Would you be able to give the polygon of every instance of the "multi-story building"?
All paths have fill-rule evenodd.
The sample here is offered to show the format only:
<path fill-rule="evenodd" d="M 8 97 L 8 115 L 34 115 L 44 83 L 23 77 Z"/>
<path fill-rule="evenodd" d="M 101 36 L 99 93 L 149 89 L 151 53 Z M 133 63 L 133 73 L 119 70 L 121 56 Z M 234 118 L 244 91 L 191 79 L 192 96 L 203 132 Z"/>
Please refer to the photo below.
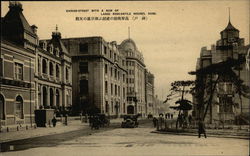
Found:
<path fill-rule="evenodd" d="M 236 86 L 230 81 L 228 77 L 224 76 L 219 79 L 214 95 L 212 99 L 212 104 L 209 106 L 205 120 L 210 123 L 218 122 L 229 123 L 234 122 L 236 116 L 240 115 L 249 114 L 250 101 L 248 97 L 241 95 L 240 97 L 237 90 L 236 91 L 237 86 Z M 214 45 L 211 46 L 211 50 L 209 50 L 205 47 L 202 48 L 200 57 L 197 61 L 197 65 L 196 70 L 201 69 L 210 65 L 225 61 L 231 58 L 235 59 L 242 58 L 246 58 L 249 47 L 244 45 L 244 39 L 239 37 L 239 30 L 234 27 L 229 20 L 227 27 L 221 32 L 221 39 L 217 41 L 216 46 Z M 234 68 L 235 74 L 243 81 L 246 86 L 249 86 L 250 81 L 249 74 L 249 70 L 245 64 L 243 64 L 239 67 Z M 193 114 L 197 119 L 203 113 L 197 113 L 202 110 L 198 109 L 204 109 L 197 106 L 198 101 L 194 94 L 193 101 L 194 105 L 193 110 Z M 207 82 L 215 81 L 218 75 L 207 75 L 205 78 Z M 209 88 L 205 88 L 204 97 L 208 97 L 203 101 L 208 101 L 209 96 L 211 92 Z M 199 77 L 196 78 L 199 79 Z"/>
<path fill-rule="evenodd" d="M 71 38 L 63 39 L 63 42 L 68 50 L 69 53 L 72 58 L 73 92 L 73 100 L 74 110 L 79 111 L 88 112 L 94 109 L 94 107 L 98 109 L 99 112 L 107 114 L 113 116 L 117 116 L 127 113 L 126 106 L 127 108 L 126 101 L 127 94 L 126 81 L 127 76 L 126 65 L 126 59 L 124 55 L 118 49 L 116 42 L 107 42 L 101 37 L 83 37 L 81 38 Z"/>
<path fill-rule="evenodd" d="M 0 119 L 1 125 L 9 125 L 33 123 L 34 121 L 35 90 L 35 83 L 34 74 L 35 68 L 36 48 L 38 44 L 38 38 L 36 34 L 36 26 L 30 26 L 24 16 L 22 12 L 23 11 L 22 6 L 19 2 L 10 2 L 9 9 L 8 13 L 1 19 L 1 40 L 0 79 Z"/>
<path fill-rule="evenodd" d="M 157 114 L 156 109 L 156 107 L 154 99 L 154 75 L 146 70 L 145 75 L 146 81 L 145 86 L 146 84 L 146 90 L 145 94 L 146 92 L 145 98 L 146 96 L 146 114 L 156 115 Z"/>
<path fill-rule="evenodd" d="M 9 11 L 1 20 L 2 29 L 1 30 L 1 38 L 0 81 L 0 115 L 1 125 L 8 125 L 34 123 L 34 110 L 41 108 L 54 108 L 71 106 L 72 94 L 71 59 L 66 49 L 61 41 L 61 34 L 58 32 L 53 32 L 51 40 L 39 42 L 37 34 L 37 27 L 34 25 L 30 26 L 22 12 L 23 11 L 22 6 L 19 2 L 10 2 Z"/>
<path fill-rule="evenodd" d="M 127 112 L 129 114 L 141 114 L 142 116 L 146 116 L 146 107 L 145 86 L 145 68 L 144 59 L 142 53 L 138 50 L 136 45 L 134 41 L 131 39 L 125 39 L 119 46 L 119 51 L 125 55 L 126 57 L 126 65 L 128 73 L 127 76 L 127 103 L 128 101 Z"/>
<path fill-rule="evenodd" d="M 37 49 L 36 58 L 36 73 L 35 71 L 36 79 L 36 108 L 54 108 L 62 110 L 71 107 L 72 103 L 72 69 L 71 58 L 67 50 L 61 40 L 61 33 L 57 31 L 56 27 L 56 31 L 52 33 L 52 40 L 41 40 Z"/>

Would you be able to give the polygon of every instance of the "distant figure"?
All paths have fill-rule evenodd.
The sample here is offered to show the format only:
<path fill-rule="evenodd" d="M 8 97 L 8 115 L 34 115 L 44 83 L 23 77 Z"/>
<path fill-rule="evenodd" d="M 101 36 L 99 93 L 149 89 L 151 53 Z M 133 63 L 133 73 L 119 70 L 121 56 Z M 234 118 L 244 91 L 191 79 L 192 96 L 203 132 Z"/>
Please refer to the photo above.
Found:
<path fill-rule="evenodd" d="M 173 114 L 171 114 L 171 119 L 173 119 Z"/>
<path fill-rule="evenodd" d="M 198 127 L 198 137 L 200 138 L 202 133 L 203 133 L 205 138 L 206 138 L 206 134 L 204 122 L 200 119 L 199 118 Z"/>
<path fill-rule="evenodd" d="M 159 120 L 155 117 L 153 117 L 153 121 L 154 129 L 157 125 L 157 120 Z"/>
<path fill-rule="evenodd" d="M 188 116 L 189 126 L 192 124 L 192 115 L 190 115 Z"/>
<path fill-rule="evenodd" d="M 57 120 L 54 116 L 52 120 L 53 127 L 56 127 L 56 124 Z"/>

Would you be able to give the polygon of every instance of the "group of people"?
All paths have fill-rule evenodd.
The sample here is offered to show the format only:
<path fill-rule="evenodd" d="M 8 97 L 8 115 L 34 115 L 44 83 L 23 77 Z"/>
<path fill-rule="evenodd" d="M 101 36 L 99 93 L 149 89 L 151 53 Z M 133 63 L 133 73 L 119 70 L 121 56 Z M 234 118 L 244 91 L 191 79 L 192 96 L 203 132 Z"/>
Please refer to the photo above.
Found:
<path fill-rule="evenodd" d="M 177 118 L 176 126 L 183 127 L 181 128 L 190 126 L 194 122 L 192 116 L 190 115 L 186 116 L 183 114 L 179 114 Z M 159 114 L 159 115 L 158 119 L 157 117 L 153 117 L 153 124 L 155 128 L 156 126 L 158 130 L 158 128 L 161 130 L 165 119 L 172 118 L 171 116 L 167 116 L 167 115 L 166 113 L 165 118 L 164 120 L 163 114 Z M 203 120 L 199 118 L 198 121 L 198 137 L 200 138 L 202 133 L 203 134 L 204 134 L 205 139 L 207 137 L 205 127 L 204 121 Z"/>

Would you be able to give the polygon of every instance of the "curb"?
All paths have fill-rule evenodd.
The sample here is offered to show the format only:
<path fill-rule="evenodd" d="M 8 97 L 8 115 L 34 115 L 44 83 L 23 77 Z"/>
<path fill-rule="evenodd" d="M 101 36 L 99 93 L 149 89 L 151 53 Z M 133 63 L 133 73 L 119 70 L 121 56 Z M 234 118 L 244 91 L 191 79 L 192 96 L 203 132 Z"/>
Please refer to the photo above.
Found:
<path fill-rule="evenodd" d="M 240 136 L 234 135 L 236 136 L 231 136 L 220 134 L 215 134 L 207 133 L 207 137 L 211 137 L 224 138 L 228 138 L 241 139 L 245 139 L 249 140 L 250 138 L 250 136 Z M 150 133 L 165 134 L 179 135 L 194 136 L 198 136 L 198 135 L 194 133 L 190 133 L 186 132 L 187 133 L 181 132 L 166 132 L 160 131 L 162 132 L 157 131 L 153 131 Z"/>

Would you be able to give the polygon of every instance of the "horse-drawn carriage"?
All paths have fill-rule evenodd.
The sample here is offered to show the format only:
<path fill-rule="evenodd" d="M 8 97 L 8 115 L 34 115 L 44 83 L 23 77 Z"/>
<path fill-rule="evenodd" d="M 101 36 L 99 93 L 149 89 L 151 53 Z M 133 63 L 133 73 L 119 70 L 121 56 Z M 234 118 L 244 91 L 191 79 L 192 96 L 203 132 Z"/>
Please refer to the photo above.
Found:
<path fill-rule="evenodd" d="M 138 119 L 138 115 L 125 115 L 124 118 L 124 120 L 121 125 L 122 128 L 133 128 L 138 127 L 139 124 Z"/>

